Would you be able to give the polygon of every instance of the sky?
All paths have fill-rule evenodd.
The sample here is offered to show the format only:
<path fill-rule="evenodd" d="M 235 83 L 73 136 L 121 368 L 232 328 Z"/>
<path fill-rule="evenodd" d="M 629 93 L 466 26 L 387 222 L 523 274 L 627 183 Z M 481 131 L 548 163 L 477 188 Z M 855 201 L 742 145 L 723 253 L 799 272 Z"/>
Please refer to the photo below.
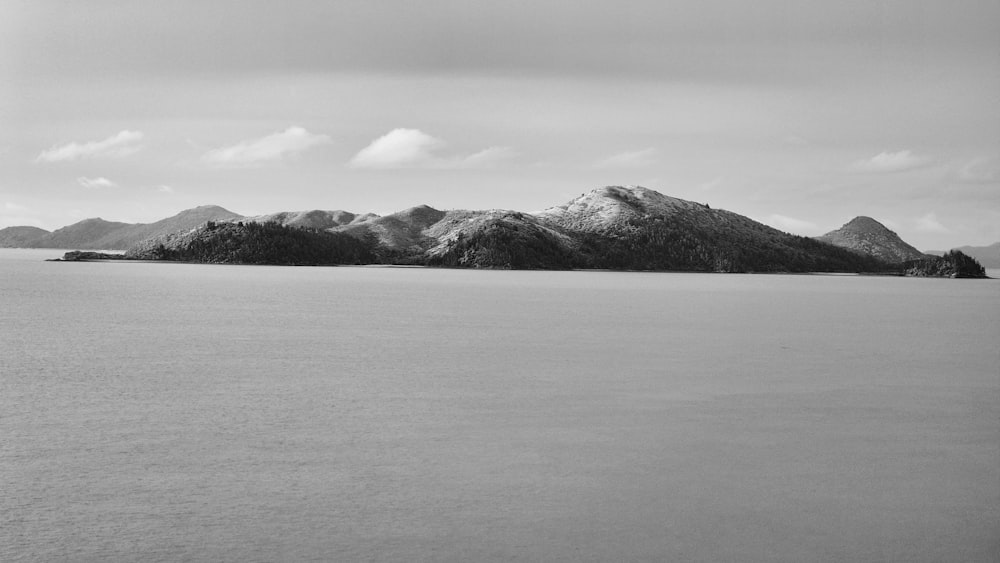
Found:
<path fill-rule="evenodd" d="M 0 226 L 31 225 L 51 230 L 91 217 L 128 222 L 152 222 L 194 206 L 215 204 L 245 215 L 312 209 L 335 209 L 386 214 L 424 203 L 439 209 L 508 209 L 539 211 L 604 185 L 637 185 L 742 214 L 791 233 L 813 236 L 833 230 L 859 214 L 876 218 L 922 251 L 1000 242 L 1000 0 L 687 0 L 378 1 L 0 0 Z"/>

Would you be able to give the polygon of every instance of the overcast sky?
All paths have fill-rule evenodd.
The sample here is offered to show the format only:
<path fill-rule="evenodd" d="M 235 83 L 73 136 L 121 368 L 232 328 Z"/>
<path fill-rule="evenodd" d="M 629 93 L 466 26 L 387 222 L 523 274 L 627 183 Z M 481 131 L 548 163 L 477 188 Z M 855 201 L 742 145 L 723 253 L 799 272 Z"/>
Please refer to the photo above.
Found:
<path fill-rule="evenodd" d="M 923 250 L 1000 242 L 1000 1 L 950 0 L 496 1 L 101 1 L 0 0 L 0 226 L 33 225 L 51 230 L 90 217 L 148 223 L 197 205 L 218 204 L 243 215 L 320 208 L 386 214 L 422 203 L 441 208 L 541 210 L 606 184 L 635 184 L 743 214 L 795 234 L 820 235 L 859 215 L 871 215 Z"/>

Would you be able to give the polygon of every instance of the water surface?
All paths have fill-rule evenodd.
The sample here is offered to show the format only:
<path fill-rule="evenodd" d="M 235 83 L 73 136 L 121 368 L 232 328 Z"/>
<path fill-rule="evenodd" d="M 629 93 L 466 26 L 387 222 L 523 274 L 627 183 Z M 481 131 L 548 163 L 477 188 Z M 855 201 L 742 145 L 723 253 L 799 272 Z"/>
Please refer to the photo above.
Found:
<path fill-rule="evenodd" d="M 0 260 L 0 447 L 0 561 L 354 561 L 594 561 L 621 560 L 756 561 L 996 561 L 1000 549 L 1000 281 L 831 276 L 464 271 L 411 268 L 298 268 L 136 263 L 51 263 L 38 260 L 62 252 L 1 250 Z"/>

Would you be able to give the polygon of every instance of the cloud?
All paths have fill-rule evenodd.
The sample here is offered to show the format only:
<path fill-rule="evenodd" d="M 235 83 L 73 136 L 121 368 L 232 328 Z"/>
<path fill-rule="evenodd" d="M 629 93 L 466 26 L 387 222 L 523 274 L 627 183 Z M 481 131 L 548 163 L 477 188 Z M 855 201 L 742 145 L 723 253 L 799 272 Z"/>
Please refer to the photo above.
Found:
<path fill-rule="evenodd" d="M 78 183 L 85 188 L 92 189 L 97 189 L 117 187 L 116 183 L 111 181 L 104 177 L 91 178 L 83 177 L 82 176 L 77 178 Z"/>
<path fill-rule="evenodd" d="M 457 167 L 464 168 L 489 168 L 517 156 L 517 152 L 509 147 L 497 146 L 488 148 L 460 159 L 457 164 Z"/>
<path fill-rule="evenodd" d="M 467 155 L 451 155 L 443 154 L 443 149 L 447 146 L 446 142 L 416 129 L 397 128 L 376 139 L 360 151 L 347 163 L 351 168 L 385 169 L 416 168 L 449 169 L 468 169 L 489 168 L 518 155 L 511 147 L 495 146 Z"/>
<path fill-rule="evenodd" d="M 227 166 L 250 166 L 262 163 L 282 160 L 300 153 L 313 147 L 329 143 L 331 139 L 326 135 L 311 133 L 301 127 L 293 126 L 281 132 L 274 133 L 260 138 L 242 141 L 234 145 L 211 150 L 202 155 L 202 161 L 212 165 Z"/>
<path fill-rule="evenodd" d="M 48 162 L 71 161 L 89 158 L 121 158 L 132 154 L 142 149 L 140 142 L 144 137 L 143 132 L 124 130 L 111 137 L 100 141 L 90 141 L 83 143 L 72 142 L 61 146 L 55 146 L 41 153 L 35 158 L 35 162 Z"/>
<path fill-rule="evenodd" d="M 950 233 L 951 231 L 938 220 L 935 213 L 931 212 L 915 220 L 915 229 L 922 232 L 935 233 Z"/>
<path fill-rule="evenodd" d="M 786 216 L 779 214 L 771 214 L 766 218 L 765 222 L 770 225 L 782 231 L 794 233 L 819 233 L 820 227 L 814 223 L 808 221 Z"/>
<path fill-rule="evenodd" d="M 594 167 L 603 169 L 610 168 L 635 168 L 647 166 L 655 162 L 656 148 L 649 147 L 641 150 L 623 152 L 601 159 L 594 163 Z"/>
<path fill-rule="evenodd" d="M 376 139 L 356 154 L 348 164 L 356 168 L 387 168 L 424 167 L 434 163 L 439 159 L 433 153 L 445 145 L 443 141 L 415 129 L 397 128 Z"/>
<path fill-rule="evenodd" d="M 171 186 L 167 185 L 160 185 L 156 187 L 156 191 L 162 193 L 173 193 L 175 192 L 173 188 Z"/>
<path fill-rule="evenodd" d="M 870 158 L 857 161 L 851 165 L 851 169 L 858 172 L 875 173 L 895 173 L 922 167 L 930 162 L 927 158 L 914 155 L 910 150 L 902 150 L 897 152 L 883 152 Z"/>
<path fill-rule="evenodd" d="M 970 183 L 988 183 L 1000 180 L 1000 158 L 994 157 L 980 157 L 972 160 L 964 164 L 958 171 L 958 180 Z"/>

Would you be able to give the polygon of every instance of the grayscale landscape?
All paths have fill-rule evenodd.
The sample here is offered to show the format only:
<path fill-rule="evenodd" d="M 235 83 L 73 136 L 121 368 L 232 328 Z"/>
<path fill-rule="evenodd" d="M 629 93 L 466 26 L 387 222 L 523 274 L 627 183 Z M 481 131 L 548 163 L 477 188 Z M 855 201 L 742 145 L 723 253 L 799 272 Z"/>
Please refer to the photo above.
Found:
<path fill-rule="evenodd" d="M 1000 560 L 1000 7 L 996 0 L 531 1 L 211 0 L 0 1 L 0 562 L 354 562 L 646 561 L 994 563 Z"/>

